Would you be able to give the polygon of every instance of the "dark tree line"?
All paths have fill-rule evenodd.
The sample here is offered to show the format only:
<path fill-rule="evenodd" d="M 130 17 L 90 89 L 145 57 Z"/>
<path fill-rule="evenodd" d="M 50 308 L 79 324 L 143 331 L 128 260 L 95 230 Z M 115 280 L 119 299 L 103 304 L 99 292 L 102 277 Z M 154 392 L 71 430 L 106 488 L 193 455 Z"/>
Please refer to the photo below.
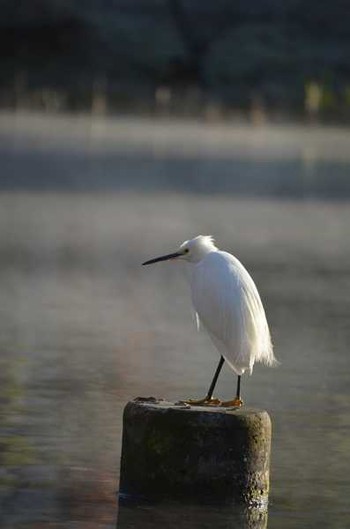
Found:
<path fill-rule="evenodd" d="M 23 93 L 38 93 L 43 90 L 64 94 L 64 105 L 71 107 L 74 103 L 88 106 L 93 94 L 102 93 L 117 106 L 130 105 L 136 100 L 152 100 L 160 86 L 169 93 L 164 99 L 197 90 L 203 100 L 215 100 L 227 105 L 246 107 L 255 98 L 269 107 L 300 109 L 305 105 L 305 92 L 310 84 L 320 86 L 320 105 L 346 110 L 350 105 L 350 31 L 348 26 L 350 7 L 349 0 L 270 0 L 116 0 L 82 1 L 36 0 L 21 2 L 2 0 L 0 23 L 0 60 L 1 105 L 11 104 L 11 97 Z"/>

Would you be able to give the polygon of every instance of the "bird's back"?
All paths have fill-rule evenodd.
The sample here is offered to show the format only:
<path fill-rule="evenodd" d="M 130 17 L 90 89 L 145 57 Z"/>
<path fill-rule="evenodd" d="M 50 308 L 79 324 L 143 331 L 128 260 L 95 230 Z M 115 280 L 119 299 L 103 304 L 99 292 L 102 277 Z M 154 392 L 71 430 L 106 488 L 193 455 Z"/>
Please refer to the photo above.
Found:
<path fill-rule="evenodd" d="M 225 358 L 234 371 L 240 375 L 247 369 L 251 372 L 255 361 L 261 361 L 271 366 L 275 361 L 272 348 L 269 330 L 263 306 L 255 284 L 247 271 L 239 261 L 229 253 L 220 251 L 211 251 L 200 262 L 192 266 L 191 283 L 192 301 L 200 321 L 209 334 L 217 349 Z"/>

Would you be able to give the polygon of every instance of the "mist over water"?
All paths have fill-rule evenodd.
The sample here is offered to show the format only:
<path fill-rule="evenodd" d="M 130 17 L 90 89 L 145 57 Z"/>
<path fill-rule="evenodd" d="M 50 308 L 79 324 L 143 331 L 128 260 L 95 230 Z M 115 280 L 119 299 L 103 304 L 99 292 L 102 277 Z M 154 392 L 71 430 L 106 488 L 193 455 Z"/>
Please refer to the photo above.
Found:
<path fill-rule="evenodd" d="M 198 121 L 177 121 L 119 117 L 106 119 L 86 116 L 65 116 L 1 113 L 0 118 L 0 153 L 2 164 L 0 179 L 0 189 L 22 189 L 92 191 L 104 190 L 125 191 L 130 190 L 156 192 L 174 191 L 183 193 L 218 194 L 227 193 L 244 196 L 320 199 L 350 199 L 350 187 L 348 172 L 350 157 L 350 135 L 346 129 L 293 125 L 279 125 L 253 126 L 245 124 L 209 123 Z"/>
<path fill-rule="evenodd" d="M 117 156 L 106 166 L 106 148 L 92 150 L 86 162 L 94 182 L 87 193 L 83 188 L 83 172 L 79 186 L 59 186 L 59 178 L 75 172 L 74 160 L 84 155 L 78 140 L 69 147 L 57 142 L 45 147 L 44 136 L 36 135 L 36 147 L 15 135 L 2 148 L 4 175 L 14 175 L 16 191 L 9 190 L 9 177 L 0 196 L 0 347 L 0 447 L 2 467 L 0 477 L 1 527 L 114 527 L 123 408 L 128 400 L 140 395 L 176 399 L 203 396 L 215 367 L 217 354 L 205 333 L 196 333 L 183 264 L 165 263 L 142 269 L 143 260 L 175 250 L 180 242 L 198 234 L 213 234 L 219 246 L 235 254 L 254 277 L 265 305 L 280 366 L 272 370 L 256 364 L 252 377 L 245 376 L 241 384 L 246 405 L 265 408 L 272 418 L 273 432 L 269 528 L 328 527 L 343 529 L 350 523 L 349 492 L 350 375 L 349 371 L 350 247 L 349 243 L 350 209 L 348 202 L 273 196 L 244 196 L 226 192 L 212 193 L 216 180 L 198 180 L 204 191 L 199 193 L 189 175 L 187 190 L 183 172 L 189 157 L 173 154 L 175 166 L 166 158 L 161 172 L 159 159 L 130 148 L 122 164 Z M 220 162 L 228 164 L 227 175 L 239 173 L 235 150 L 226 163 L 217 149 L 200 157 L 202 168 L 220 168 Z M 223 398 L 231 398 L 236 380 L 227 368 L 220 379 L 217 394 Z M 154 168 L 167 184 L 142 188 L 134 182 L 152 178 Z M 149 169 L 135 177 L 135 159 L 148 158 Z M 335 169 L 348 165 L 345 154 L 339 166 L 335 155 L 333 179 L 343 178 Z M 114 186 L 98 185 L 101 167 Z M 255 173 L 260 174 L 261 160 L 251 158 L 249 163 Z M 195 524 L 195 513 L 192 509 L 184 527 Z M 300 165 L 294 164 L 293 179 L 300 179 Z M 49 167 L 56 167 L 57 177 L 50 179 Z M 32 174 L 35 187 L 23 184 Z M 23 152 L 32 154 L 24 160 Z M 121 173 L 124 185 L 118 184 Z"/>

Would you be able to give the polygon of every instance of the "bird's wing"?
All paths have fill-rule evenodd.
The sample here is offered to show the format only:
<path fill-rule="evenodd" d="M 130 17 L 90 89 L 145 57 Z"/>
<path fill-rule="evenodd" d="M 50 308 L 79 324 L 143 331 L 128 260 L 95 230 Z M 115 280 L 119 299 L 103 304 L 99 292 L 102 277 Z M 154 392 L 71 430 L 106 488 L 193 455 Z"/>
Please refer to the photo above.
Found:
<path fill-rule="evenodd" d="M 219 351 L 239 375 L 247 369 L 251 370 L 255 360 L 259 359 L 259 350 L 264 347 L 263 341 L 266 340 L 266 332 L 269 336 L 264 310 L 258 292 L 252 279 L 241 263 L 231 255 L 225 252 L 212 252 L 194 267 L 191 282 L 192 299 L 194 307 L 199 316 L 201 322 L 208 332 Z"/>

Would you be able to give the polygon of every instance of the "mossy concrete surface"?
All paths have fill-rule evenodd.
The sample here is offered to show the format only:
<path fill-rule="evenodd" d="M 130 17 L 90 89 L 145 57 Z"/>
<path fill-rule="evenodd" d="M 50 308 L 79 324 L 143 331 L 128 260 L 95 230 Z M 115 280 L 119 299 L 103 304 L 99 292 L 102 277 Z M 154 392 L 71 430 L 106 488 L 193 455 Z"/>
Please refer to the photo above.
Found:
<path fill-rule="evenodd" d="M 239 505 L 256 506 L 267 504 L 269 485 L 269 470 L 271 431 L 271 421 L 266 411 L 243 407 L 238 409 L 189 406 L 151 399 L 137 399 L 126 405 L 124 413 L 122 455 L 121 460 L 120 495 L 131 498 L 184 500 L 190 502 L 221 502 Z"/>

